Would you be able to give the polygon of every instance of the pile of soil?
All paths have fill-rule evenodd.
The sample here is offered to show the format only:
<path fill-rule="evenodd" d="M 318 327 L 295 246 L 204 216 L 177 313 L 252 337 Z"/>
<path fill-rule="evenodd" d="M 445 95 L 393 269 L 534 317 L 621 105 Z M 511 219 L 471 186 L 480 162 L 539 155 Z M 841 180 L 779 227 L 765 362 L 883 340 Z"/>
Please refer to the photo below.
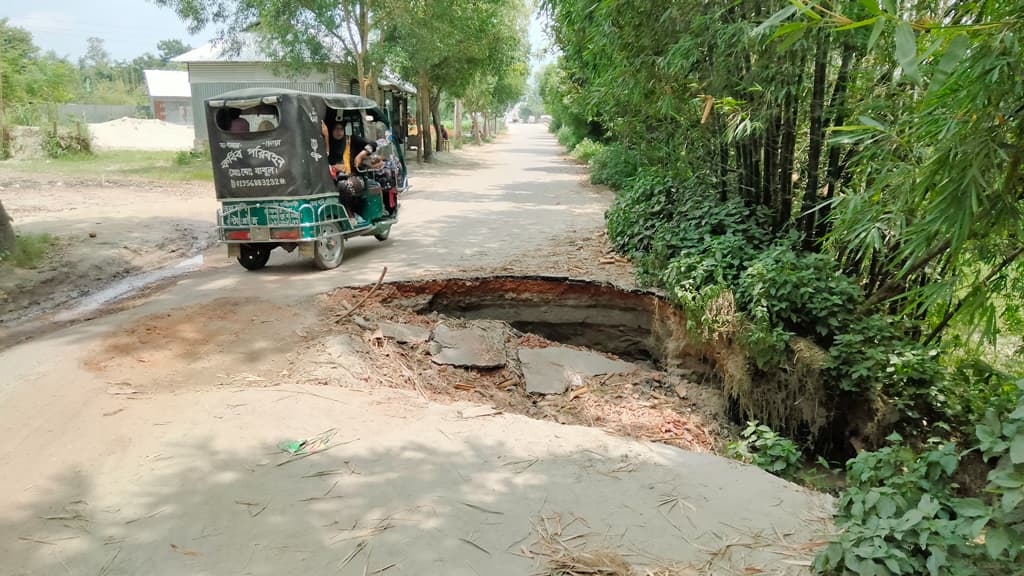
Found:
<path fill-rule="evenodd" d="M 97 150 L 127 150 L 172 151 L 192 150 L 194 143 L 194 129 L 190 126 L 178 125 L 155 119 L 143 119 L 123 117 L 118 119 L 102 123 L 89 124 L 89 130 L 93 140 L 93 147 Z"/>

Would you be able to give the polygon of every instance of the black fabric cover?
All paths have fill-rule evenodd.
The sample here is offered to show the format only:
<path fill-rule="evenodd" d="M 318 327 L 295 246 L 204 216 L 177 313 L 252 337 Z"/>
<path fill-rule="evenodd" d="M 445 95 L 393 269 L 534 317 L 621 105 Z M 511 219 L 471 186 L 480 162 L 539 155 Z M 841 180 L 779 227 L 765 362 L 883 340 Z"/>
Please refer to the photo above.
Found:
<path fill-rule="evenodd" d="M 335 192 L 327 162 L 321 127 L 327 107 L 339 109 L 364 110 L 373 115 L 375 121 L 388 122 L 373 100 L 351 95 L 319 95 L 281 89 L 251 88 L 226 93 L 207 100 L 205 105 L 217 199 L 263 198 L 308 196 Z M 268 104 L 278 107 L 278 127 L 268 131 L 243 133 L 232 133 L 221 129 L 217 124 L 217 113 L 224 108 L 261 106 L 265 109 Z"/>

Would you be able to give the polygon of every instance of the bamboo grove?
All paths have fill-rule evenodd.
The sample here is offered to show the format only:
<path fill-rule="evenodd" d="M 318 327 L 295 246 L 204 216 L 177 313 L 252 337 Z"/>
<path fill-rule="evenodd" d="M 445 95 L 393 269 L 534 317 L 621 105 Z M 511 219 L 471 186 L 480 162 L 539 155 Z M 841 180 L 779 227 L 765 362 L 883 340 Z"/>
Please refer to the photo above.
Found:
<path fill-rule="evenodd" d="M 548 0 L 544 3 L 561 56 L 557 67 L 546 71 L 540 87 L 561 128 L 607 145 L 594 161 L 594 175 L 624 189 L 608 217 L 613 242 L 637 261 L 642 277 L 671 291 L 681 303 L 707 308 L 724 289 L 730 291 L 749 327 L 740 336 L 754 352 L 755 371 L 792 370 L 793 337 L 807 337 L 828 354 L 824 364 L 831 411 L 848 410 L 850 401 L 900 400 L 904 418 L 950 423 L 950 408 L 928 400 L 965 358 L 984 358 L 991 369 L 1020 366 L 1011 353 L 982 353 L 1019 344 L 1024 293 L 1022 217 L 1024 182 L 1020 164 L 1024 121 L 1024 61 L 1019 37 L 1024 30 L 1024 2 L 877 1 L 665 1 Z M 690 238 L 717 210 L 731 211 L 732 219 L 708 226 L 700 238 Z M 767 338 L 779 354 L 759 362 L 755 350 Z M 687 263 L 695 251 L 704 253 L 700 264 Z M 802 277 L 811 293 L 795 294 Z M 748 405 L 748 416 L 772 420 Z M 855 398 L 838 399 L 849 390 L 861 394 Z"/>
<path fill-rule="evenodd" d="M 847 461 L 835 516 L 838 530 L 814 561 L 818 572 L 832 574 L 1018 574 L 1024 550 L 1024 241 L 1024 53 L 1024 4 L 1021 0 L 965 2 L 949 0 L 724 1 L 544 0 L 560 59 L 540 74 L 539 91 L 561 142 L 589 161 L 592 180 L 618 190 L 607 216 L 609 240 L 635 262 L 640 281 L 662 288 L 688 315 L 687 337 L 700 345 L 721 382 L 736 416 L 796 439 L 806 450 Z"/>

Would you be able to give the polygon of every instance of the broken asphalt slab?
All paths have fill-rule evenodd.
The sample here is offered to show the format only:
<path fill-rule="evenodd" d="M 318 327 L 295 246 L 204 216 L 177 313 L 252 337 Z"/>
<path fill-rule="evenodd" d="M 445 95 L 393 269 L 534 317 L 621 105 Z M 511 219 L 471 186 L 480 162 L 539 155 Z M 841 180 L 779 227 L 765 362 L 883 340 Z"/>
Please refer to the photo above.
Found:
<path fill-rule="evenodd" d="M 526 383 L 527 393 L 546 394 L 560 394 L 565 392 L 570 386 L 581 386 L 585 377 L 616 373 L 625 373 L 638 369 L 634 364 L 610 359 L 597 353 L 556 346 L 546 348 L 536 349 L 521 348 L 518 353 Z"/>
<path fill-rule="evenodd" d="M 498 322 L 478 322 L 467 328 L 454 330 L 443 324 L 438 324 L 434 331 L 433 344 L 441 346 L 439 351 L 436 346 L 432 346 L 432 362 L 439 364 L 470 368 L 498 368 L 507 364 L 507 355 L 505 347 L 505 324 Z"/>
<path fill-rule="evenodd" d="M 431 333 L 429 329 L 415 325 L 403 324 L 385 321 L 379 321 L 378 326 L 383 337 L 391 339 L 399 343 L 406 344 L 417 344 L 429 340 Z"/>

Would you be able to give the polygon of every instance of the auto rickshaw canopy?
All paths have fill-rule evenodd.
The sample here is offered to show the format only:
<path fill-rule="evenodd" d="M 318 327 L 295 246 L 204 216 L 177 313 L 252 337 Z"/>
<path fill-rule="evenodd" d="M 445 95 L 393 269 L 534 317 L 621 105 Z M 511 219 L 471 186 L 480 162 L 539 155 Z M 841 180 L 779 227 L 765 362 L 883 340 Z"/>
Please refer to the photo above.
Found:
<path fill-rule="evenodd" d="M 322 134 L 322 122 L 331 125 L 341 119 L 353 122 L 362 135 L 364 121 L 380 122 L 388 129 L 387 140 L 393 145 L 390 116 L 369 98 L 348 94 L 316 94 L 287 89 L 258 87 L 236 90 L 205 100 L 206 115 L 217 198 L 234 200 L 284 198 L 318 196 L 336 193 L 325 157 L 326 152 Z M 399 145 L 393 147 L 404 175 L 405 167 Z"/>

